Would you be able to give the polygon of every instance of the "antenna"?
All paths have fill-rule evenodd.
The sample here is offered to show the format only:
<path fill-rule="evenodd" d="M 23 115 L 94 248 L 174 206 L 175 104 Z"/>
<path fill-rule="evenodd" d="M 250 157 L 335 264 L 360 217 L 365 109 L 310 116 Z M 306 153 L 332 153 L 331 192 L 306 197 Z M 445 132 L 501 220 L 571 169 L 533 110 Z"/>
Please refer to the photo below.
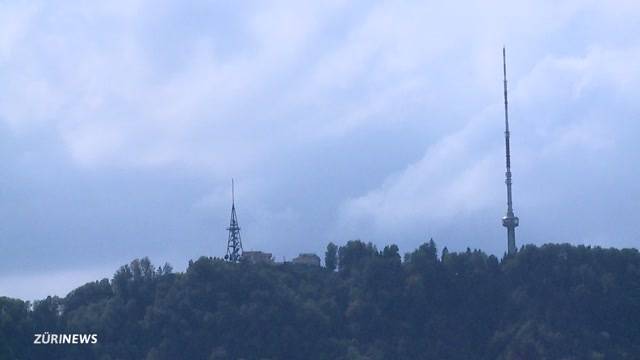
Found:
<path fill-rule="evenodd" d="M 515 216 L 513 209 L 512 198 L 512 177 L 511 168 L 510 145 L 510 136 L 508 112 L 507 76 L 506 73 L 506 50 L 503 45 L 503 65 L 504 87 L 504 99 L 505 121 L 505 157 L 506 163 L 505 182 L 507 189 L 507 212 L 505 217 L 503 217 L 502 222 L 503 226 L 507 228 L 508 254 L 513 254 L 516 252 L 515 237 L 515 229 L 519 224 L 519 218 Z"/>
<path fill-rule="evenodd" d="M 235 197 L 234 180 L 232 177 L 232 204 L 230 224 L 227 230 L 229 232 L 227 246 L 227 253 L 224 258 L 228 261 L 233 262 L 239 262 L 243 252 L 241 239 L 240 232 L 240 228 L 238 224 L 235 206 Z"/>
<path fill-rule="evenodd" d="M 509 129 L 508 108 L 507 80 L 506 73 L 506 50 L 503 46 L 503 64 L 504 86 L 504 96 L 505 118 L 505 146 L 506 168 L 506 180 L 505 180 L 507 187 L 507 203 L 508 207 L 507 214 L 513 215 L 512 202 L 511 179 L 512 176 L 511 171 L 510 146 L 510 133 Z"/>

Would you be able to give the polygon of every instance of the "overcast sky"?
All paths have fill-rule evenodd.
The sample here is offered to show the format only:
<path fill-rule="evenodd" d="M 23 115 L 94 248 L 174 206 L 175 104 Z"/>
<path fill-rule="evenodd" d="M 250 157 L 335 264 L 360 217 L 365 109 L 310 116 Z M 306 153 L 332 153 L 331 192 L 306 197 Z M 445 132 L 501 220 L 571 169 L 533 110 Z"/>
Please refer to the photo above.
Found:
<path fill-rule="evenodd" d="M 307 251 L 321 254 L 329 240 L 339 244 L 358 238 L 379 246 L 395 242 L 406 253 L 433 236 L 439 247 L 457 251 L 472 247 L 501 256 L 506 248 L 506 232 L 499 222 L 505 211 L 501 46 L 507 45 L 515 211 L 522 221 L 517 231 L 517 245 L 553 242 L 635 248 L 640 236 L 640 118 L 640 5 L 635 1 L 472 1 L 458 2 L 294 1 L 216 2 L 128 0 L 101 2 L 0 1 L 0 294 L 28 299 L 64 294 L 85 282 L 111 276 L 118 266 L 146 255 L 156 264 L 167 262 L 182 271 L 190 258 L 225 255 L 230 205 L 230 178 L 236 178 L 237 208 L 244 248 L 271 252 L 279 261 Z"/>

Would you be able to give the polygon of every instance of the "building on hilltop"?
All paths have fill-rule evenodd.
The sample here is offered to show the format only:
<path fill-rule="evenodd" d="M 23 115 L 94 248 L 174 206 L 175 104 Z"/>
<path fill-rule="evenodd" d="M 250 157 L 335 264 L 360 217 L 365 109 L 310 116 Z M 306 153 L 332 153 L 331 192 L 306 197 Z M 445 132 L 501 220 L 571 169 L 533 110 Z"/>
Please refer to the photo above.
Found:
<path fill-rule="evenodd" d="M 292 263 L 296 264 L 300 264 L 316 266 L 320 266 L 321 264 L 321 260 L 319 256 L 313 253 L 302 253 L 297 257 L 292 260 Z"/>
<path fill-rule="evenodd" d="M 274 263 L 273 254 L 260 251 L 244 251 L 241 258 L 244 261 L 254 264 L 270 264 Z"/>

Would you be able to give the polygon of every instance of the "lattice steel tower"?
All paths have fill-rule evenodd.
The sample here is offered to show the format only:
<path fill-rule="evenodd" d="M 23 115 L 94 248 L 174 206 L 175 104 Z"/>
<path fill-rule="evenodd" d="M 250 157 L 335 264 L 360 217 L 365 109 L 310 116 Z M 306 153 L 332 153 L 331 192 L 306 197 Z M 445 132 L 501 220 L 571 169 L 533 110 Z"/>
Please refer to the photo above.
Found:
<path fill-rule="evenodd" d="M 232 204 L 230 224 L 227 229 L 229 233 L 227 247 L 227 253 L 225 256 L 225 260 L 232 262 L 238 262 L 242 254 L 242 245 L 240 233 L 240 228 L 238 224 L 235 207 L 234 182 L 232 178 Z"/>
<path fill-rule="evenodd" d="M 502 218 L 502 225 L 507 228 L 507 236 L 508 254 L 514 254 L 517 250 L 515 240 L 515 229 L 519 224 L 519 218 L 515 216 L 512 203 L 512 179 L 510 155 L 510 136 L 508 116 L 507 86 L 506 67 L 506 51 L 503 46 L 503 63 L 504 85 L 504 98 L 505 120 L 505 145 L 506 165 L 505 182 L 507 190 L 507 211 L 506 216 Z"/>

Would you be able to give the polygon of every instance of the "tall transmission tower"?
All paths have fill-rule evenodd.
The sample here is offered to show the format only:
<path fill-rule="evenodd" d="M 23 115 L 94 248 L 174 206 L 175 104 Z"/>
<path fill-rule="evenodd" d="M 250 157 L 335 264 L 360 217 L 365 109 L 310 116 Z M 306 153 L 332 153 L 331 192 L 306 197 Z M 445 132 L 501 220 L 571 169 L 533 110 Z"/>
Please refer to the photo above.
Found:
<path fill-rule="evenodd" d="M 508 113 L 507 88 L 506 63 L 506 51 L 503 46 L 503 64 L 504 86 L 504 98 L 505 120 L 505 145 L 506 165 L 505 182 L 507 190 L 507 213 L 502 219 L 503 226 L 507 228 L 507 240 L 508 254 L 514 254 L 517 250 L 515 240 L 515 229 L 519 224 L 519 218 L 515 216 L 513 209 L 512 198 L 512 178 L 510 152 L 510 137 Z"/>
<path fill-rule="evenodd" d="M 240 233 L 240 228 L 238 224 L 235 205 L 234 181 L 232 178 L 232 204 L 230 224 L 227 229 L 229 233 L 227 247 L 227 253 L 225 256 L 225 260 L 232 262 L 238 262 L 242 254 L 242 245 Z"/>

